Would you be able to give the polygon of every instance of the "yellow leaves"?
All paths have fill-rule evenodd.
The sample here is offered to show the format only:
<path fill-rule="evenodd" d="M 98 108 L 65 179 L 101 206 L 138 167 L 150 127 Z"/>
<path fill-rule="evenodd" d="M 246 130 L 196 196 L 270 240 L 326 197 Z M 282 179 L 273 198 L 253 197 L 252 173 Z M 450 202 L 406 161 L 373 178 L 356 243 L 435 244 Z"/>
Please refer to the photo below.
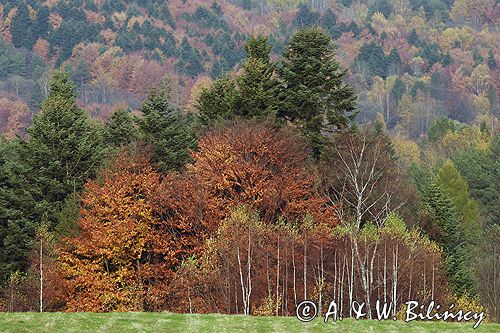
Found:
<path fill-rule="evenodd" d="M 474 148 L 482 150 L 488 149 L 491 141 L 490 135 L 484 133 L 476 126 L 468 126 L 456 131 L 448 131 L 443 137 L 439 143 L 439 148 L 446 156 L 450 156 L 454 152 L 460 149 L 470 148 Z"/>
<path fill-rule="evenodd" d="M 412 140 L 400 137 L 396 137 L 391 140 L 398 156 L 399 160 L 403 165 L 407 167 L 413 163 L 420 163 L 420 149 L 417 144 L 417 143 Z"/>
<path fill-rule="evenodd" d="M 113 22 L 117 22 L 119 25 L 123 24 L 127 17 L 127 14 L 124 12 L 115 12 L 112 14 L 112 18 Z"/>

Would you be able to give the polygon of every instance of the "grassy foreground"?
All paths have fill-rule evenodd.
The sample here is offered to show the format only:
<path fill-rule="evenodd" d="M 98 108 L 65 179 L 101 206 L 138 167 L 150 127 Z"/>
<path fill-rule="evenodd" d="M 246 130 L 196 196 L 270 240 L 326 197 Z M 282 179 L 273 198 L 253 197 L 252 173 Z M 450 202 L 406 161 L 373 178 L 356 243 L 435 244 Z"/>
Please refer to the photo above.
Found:
<path fill-rule="evenodd" d="M 234 316 L 212 314 L 208 315 L 187 315 L 167 313 L 112 313 L 108 314 L 86 313 L 0 313 L 0 332 L 5 333 L 88 333 L 92 332 L 109 333 L 144 333 L 148 332 L 183 333 L 201 332 L 205 333 L 240 332 L 276 333 L 283 332 L 289 333 L 302 332 L 347 332 L 351 333 L 362 332 L 413 332 L 417 333 L 432 332 L 500 332 L 500 324 L 481 324 L 477 330 L 472 330 L 473 322 L 463 324 L 436 322 L 416 322 L 406 323 L 402 321 L 390 321 L 344 320 L 339 322 L 326 324 L 319 320 L 307 323 L 303 323 L 292 317 L 287 318 Z"/>

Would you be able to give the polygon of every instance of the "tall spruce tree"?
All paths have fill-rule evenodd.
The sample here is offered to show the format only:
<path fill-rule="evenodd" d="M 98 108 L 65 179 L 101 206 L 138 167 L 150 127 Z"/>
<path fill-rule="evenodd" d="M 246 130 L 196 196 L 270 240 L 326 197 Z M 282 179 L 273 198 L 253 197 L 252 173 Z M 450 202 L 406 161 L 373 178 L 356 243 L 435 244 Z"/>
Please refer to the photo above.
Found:
<path fill-rule="evenodd" d="M 160 170 L 164 172 L 181 168 L 187 163 L 190 158 L 189 150 L 196 148 L 196 139 L 193 130 L 192 121 L 191 117 L 183 114 L 169 103 L 169 90 L 166 84 L 160 89 L 153 89 L 150 93 L 148 98 L 144 103 L 141 108 L 143 116 L 139 121 L 139 127 L 145 140 L 154 148 L 155 160 L 159 165 Z"/>
<path fill-rule="evenodd" d="M 134 123 L 135 121 L 134 116 L 130 112 L 123 108 L 118 108 L 112 115 L 110 119 L 106 124 L 104 131 L 104 140 L 105 144 L 111 147 L 115 148 L 126 145 L 130 144 L 138 138 L 138 130 Z"/>
<path fill-rule="evenodd" d="M 238 94 L 235 82 L 226 76 L 223 76 L 215 80 L 210 87 L 203 88 L 196 102 L 196 107 L 199 111 L 198 116 L 198 120 L 202 127 L 206 127 L 211 125 L 215 122 L 234 118 L 236 111 L 236 106 Z"/>
<path fill-rule="evenodd" d="M 28 254 L 32 245 L 35 229 L 34 219 L 35 205 L 32 189 L 26 177 L 26 167 L 22 161 L 20 155 L 20 145 L 18 140 L 7 140 L 0 136 L 0 287 L 4 284 L 11 274 L 17 271 L 25 271 L 28 266 Z"/>
<path fill-rule="evenodd" d="M 238 90 L 236 105 L 236 114 L 245 118 L 263 118 L 275 115 L 277 107 L 278 82 L 274 74 L 275 70 L 274 65 L 270 59 L 271 46 L 267 45 L 268 38 L 263 36 L 259 36 L 250 38 L 245 45 L 245 49 L 247 54 L 247 60 L 243 67 L 243 71 L 241 75 L 236 78 Z"/>
<path fill-rule="evenodd" d="M 495 179 L 495 171 L 494 164 L 498 156 L 494 156 L 491 150 L 486 150 L 470 148 L 465 150 L 461 150 L 452 155 L 453 162 L 460 173 L 466 180 L 471 194 L 481 205 L 481 216 L 483 221 L 487 224 L 495 223 L 500 223 L 500 178 Z"/>
<path fill-rule="evenodd" d="M 447 194 L 453 202 L 457 213 L 457 217 L 460 219 L 462 231 L 463 231 L 468 242 L 472 244 L 478 242 L 478 238 L 481 237 L 481 232 L 482 228 L 479 222 L 479 218 L 480 212 L 478 203 L 470 196 L 468 185 L 451 160 L 447 160 L 440 169 L 437 176 L 437 181 L 440 186 Z"/>
<path fill-rule="evenodd" d="M 50 93 L 41 106 L 41 111 L 33 118 L 33 126 L 28 129 L 29 138 L 25 145 L 24 157 L 28 167 L 31 181 L 37 190 L 37 206 L 40 214 L 37 219 L 39 223 L 43 214 L 48 221 L 50 226 L 53 227 L 62 204 L 69 194 L 80 190 L 87 179 L 93 177 L 96 170 L 104 154 L 104 150 L 98 129 L 92 125 L 90 118 L 86 112 L 76 104 L 76 91 L 73 83 L 66 72 L 58 70 L 54 72 L 50 82 Z"/>
<path fill-rule="evenodd" d="M 467 250 L 461 225 L 455 208 L 453 202 L 442 188 L 441 188 L 434 179 L 426 188 L 422 198 L 422 209 L 429 215 L 440 230 L 433 238 L 443 247 L 445 258 L 445 263 L 447 274 L 450 280 L 450 284 L 453 291 L 456 295 L 462 295 L 473 290 L 473 282 L 471 273 L 468 267 L 467 256 L 466 252 Z"/>
<path fill-rule="evenodd" d="M 295 33 L 284 53 L 283 62 L 279 68 L 279 73 L 282 83 L 280 94 L 280 106 L 278 112 L 278 116 L 297 124 L 302 130 L 311 143 L 315 153 L 319 154 L 323 145 L 323 133 L 348 126 L 355 117 L 356 98 L 353 88 L 343 82 L 346 75 L 346 70 L 342 70 L 335 58 L 333 42 L 326 32 L 318 28 L 304 28 Z"/>

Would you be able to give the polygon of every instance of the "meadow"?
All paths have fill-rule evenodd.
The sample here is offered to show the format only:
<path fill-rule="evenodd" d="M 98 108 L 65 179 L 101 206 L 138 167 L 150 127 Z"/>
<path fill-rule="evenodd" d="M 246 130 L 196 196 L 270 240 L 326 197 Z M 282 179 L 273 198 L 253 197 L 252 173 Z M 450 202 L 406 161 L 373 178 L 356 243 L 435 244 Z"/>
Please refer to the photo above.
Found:
<path fill-rule="evenodd" d="M 413 333 L 440 332 L 500 332 L 500 324 L 481 324 L 475 331 L 472 327 L 472 323 L 416 322 L 406 323 L 402 321 L 390 321 L 346 320 L 335 322 L 324 323 L 318 319 L 308 323 L 303 323 L 293 317 L 257 317 L 237 315 L 220 315 L 216 314 L 200 315 L 196 314 L 192 315 L 165 313 L 130 313 L 0 313 L 0 332 L 5 333 L 95 333 L 147 333 L 151 332 L 180 333 L 190 333 L 201 332 L 205 333 L 242 332 L 274 333 L 287 332 L 319 333 L 326 332 L 404 332 Z"/>

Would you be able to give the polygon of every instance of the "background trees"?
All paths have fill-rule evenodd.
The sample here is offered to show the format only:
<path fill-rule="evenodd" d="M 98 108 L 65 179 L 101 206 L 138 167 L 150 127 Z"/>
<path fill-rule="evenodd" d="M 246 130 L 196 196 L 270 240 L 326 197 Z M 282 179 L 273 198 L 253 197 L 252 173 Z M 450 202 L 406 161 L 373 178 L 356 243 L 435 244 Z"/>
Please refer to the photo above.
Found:
<path fill-rule="evenodd" d="M 73 308 L 94 304 L 100 311 L 134 308 L 281 315 L 290 313 L 301 298 L 313 298 L 321 307 L 333 298 L 345 307 L 353 297 L 371 302 L 381 296 L 400 306 L 404 298 L 467 299 L 474 291 L 494 313 L 495 290 L 481 288 L 478 281 L 495 277 L 494 269 L 479 269 L 495 260 L 494 247 L 498 240 L 492 226 L 498 221 L 498 107 L 495 9 L 490 1 L 471 10 L 462 1 L 448 7 L 439 2 L 390 3 L 368 4 L 343 0 L 332 10 L 326 2 L 275 1 L 247 4 L 220 2 L 208 7 L 192 1 L 181 5 L 145 3 L 53 1 L 50 7 L 18 0 L 0 7 L 0 131 L 12 139 L 0 141 L 0 180 L 0 282 L 9 295 L 8 310 L 36 309 L 33 301 L 43 294 L 45 310 L 64 309 L 67 297 Z M 72 297 L 56 291 L 61 277 L 58 254 L 63 255 L 68 285 L 93 284 L 99 292 L 82 295 L 77 288 Z M 151 151 L 153 164 L 139 170 L 129 167 Z M 114 261 L 123 273 L 124 288 L 117 272 L 105 269 L 103 258 Z M 419 197 L 404 177 L 408 167 L 412 172 Z M 250 31 L 264 31 L 266 35 L 243 40 Z M 47 243 L 50 237 L 62 249 L 57 255 Z M 141 151 L 135 154 L 115 155 L 124 147 Z M 71 269 L 83 270 L 86 281 L 78 281 Z M 167 72 L 171 81 L 169 89 L 159 88 Z M 50 87 L 50 71 L 61 66 L 68 74 L 56 71 Z M 83 209 L 80 196 L 85 182 L 88 186 Z M 346 131 L 358 110 L 358 125 Z M 84 219 L 90 224 L 83 235 L 79 225 Z M 35 231 L 48 224 L 47 238 Z M 202 73 L 225 77 L 212 81 Z M 74 246 L 62 247 L 65 235 Z M 361 125 L 377 119 L 373 129 Z M 337 59 L 333 50 L 334 40 L 339 46 Z M 353 86 L 359 96 L 354 106 Z M 135 252 L 128 255 L 127 240 Z M 107 277 L 92 281 L 93 274 Z M 403 219 L 390 213 L 397 209 Z M 34 117 L 34 127 L 25 132 Z M 84 261 L 77 252 L 86 252 Z"/>

